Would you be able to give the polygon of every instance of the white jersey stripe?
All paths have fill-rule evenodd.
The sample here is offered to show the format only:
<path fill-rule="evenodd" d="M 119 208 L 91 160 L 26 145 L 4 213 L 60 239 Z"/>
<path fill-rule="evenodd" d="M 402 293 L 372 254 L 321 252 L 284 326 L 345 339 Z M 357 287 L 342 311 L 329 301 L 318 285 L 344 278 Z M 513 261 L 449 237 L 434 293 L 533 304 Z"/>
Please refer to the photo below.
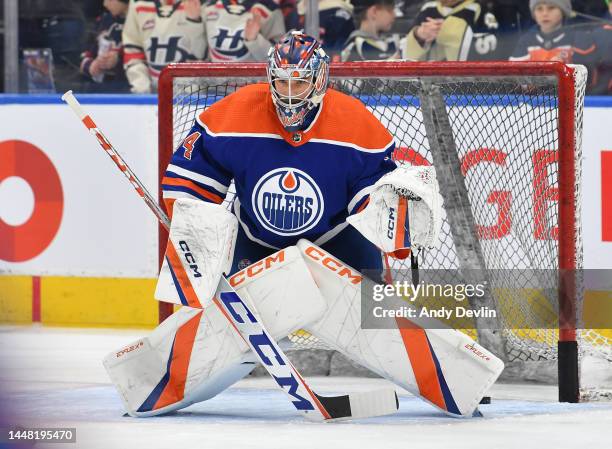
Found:
<path fill-rule="evenodd" d="M 162 197 L 165 199 L 179 199 L 183 198 L 194 199 L 199 201 L 203 201 L 201 199 L 195 196 L 183 191 L 163 191 Z"/>
<path fill-rule="evenodd" d="M 370 153 L 379 153 L 387 151 L 394 143 L 392 139 L 385 147 L 373 149 L 362 147 L 352 143 L 326 139 L 321 139 L 313 138 L 306 143 L 321 143 L 347 147 L 363 152 Z M 213 137 L 239 137 L 243 136 L 248 137 L 254 137 L 278 139 L 283 140 L 283 137 L 277 134 L 257 133 L 227 132 L 213 133 L 197 116 L 197 122 L 205 129 L 206 133 Z"/>
<path fill-rule="evenodd" d="M 314 138 L 309 140 L 309 142 L 320 143 L 349 147 L 354 149 L 358 151 L 369 153 L 379 153 L 387 151 L 393 144 L 393 140 L 390 141 L 385 147 L 373 149 L 362 147 L 352 143 L 333 140 L 325 139 L 318 139 Z"/>

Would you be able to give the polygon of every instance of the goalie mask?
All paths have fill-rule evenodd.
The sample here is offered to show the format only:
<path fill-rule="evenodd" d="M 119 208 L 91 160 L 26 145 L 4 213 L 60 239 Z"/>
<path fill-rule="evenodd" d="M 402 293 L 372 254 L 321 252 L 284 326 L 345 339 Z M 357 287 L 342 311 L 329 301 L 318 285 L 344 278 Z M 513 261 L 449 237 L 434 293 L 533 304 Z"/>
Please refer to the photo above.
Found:
<path fill-rule="evenodd" d="M 293 31 L 286 34 L 268 53 L 267 73 L 273 102 L 280 122 L 287 131 L 294 132 L 302 129 L 309 112 L 314 110 L 321 102 L 328 86 L 329 80 L 329 58 L 316 39 L 301 32 Z"/>

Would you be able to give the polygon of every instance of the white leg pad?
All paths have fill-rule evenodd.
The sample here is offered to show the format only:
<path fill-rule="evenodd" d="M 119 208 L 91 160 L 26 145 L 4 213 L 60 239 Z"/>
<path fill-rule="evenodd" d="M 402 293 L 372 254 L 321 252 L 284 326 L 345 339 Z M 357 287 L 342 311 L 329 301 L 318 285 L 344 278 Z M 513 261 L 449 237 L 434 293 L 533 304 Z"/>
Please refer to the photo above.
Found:
<path fill-rule="evenodd" d="M 503 362 L 463 333 L 450 328 L 432 329 L 432 321 L 417 320 L 402 322 L 401 328 L 387 329 L 361 329 L 361 285 L 363 281 L 358 272 L 307 240 L 299 240 L 298 245 L 315 280 L 328 304 L 328 308 L 320 320 L 304 328 L 328 345 L 351 359 L 429 402 L 446 413 L 455 416 L 471 416 L 481 399 L 503 370 Z M 436 327 L 443 327 L 442 323 L 436 323 Z"/>
<path fill-rule="evenodd" d="M 157 327 L 150 335 L 112 353 L 104 359 L 104 366 L 120 394 L 126 409 L 131 416 L 152 416 L 183 408 L 191 404 L 211 398 L 253 370 L 255 359 L 249 348 L 216 306 L 211 303 L 201 309 L 183 307 Z M 278 339 L 320 318 L 326 308 L 326 304 L 313 280 L 297 247 L 289 247 L 274 254 L 236 274 L 230 280 L 240 297 L 251 304 L 273 337 Z"/>

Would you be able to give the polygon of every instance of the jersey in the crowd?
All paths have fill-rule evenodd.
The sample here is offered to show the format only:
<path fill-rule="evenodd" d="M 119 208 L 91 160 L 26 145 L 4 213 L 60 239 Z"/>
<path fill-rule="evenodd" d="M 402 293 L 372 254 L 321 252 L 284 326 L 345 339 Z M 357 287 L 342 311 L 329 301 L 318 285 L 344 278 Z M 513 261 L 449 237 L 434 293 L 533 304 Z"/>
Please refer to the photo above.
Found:
<path fill-rule="evenodd" d="M 383 125 L 356 99 L 331 89 L 327 92 L 316 118 L 304 132 L 288 133 L 281 125 L 276 115 L 267 84 L 255 84 L 243 88 L 219 101 L 201 114 L 183 143 L 174 154 L 163 181 L 163 197 L 170 210 L 174 199 L 187 197 L 218 203 L 222 202 L 233 178 L 237 197 L 234 203 L 234 211 L 246 235 L 253 241 L 267 247 L 280 248 L 295 244 L 300 237 L 322 245 L 347 226 L 346 216 L 360 210 L 366 204 L 372 185 L 383 175 L 396 168 L 391 156 L 394 147 L 393 138 Z"/>
<path fill-rule="evenodd" d="M 353 7 L 348 0 L 318 0 L 319 14 L 320 38 L 324 50 L 335 60 L 339 55 L 342 50 L 347 39 L 355 27 L 352 15 L 353 11 Z M 298 4 L 298 11 L 303 28 L 305 24 L 305 2 L 302 0 Z"/>
<path fill-rule="evenodd" d="M 404 48 L 404 58 L 422 61 L 462 61 L 470 59 L 487 59 L 488 54 L 494 54 L 496 43 L 495 31 L 497 27 L 497 23 L 493 14 L 489 12 L 483 15 L 480 4 L 475 0 L 466 0 L 452 7 L 443 6 L 439 1 L 432 1 L 424 4 L 414 22 L 414 26 L 408 34 Z M 415 30 L 421 23 L 425 22 L 428 17 L 434 19 L 443 19 L 444 21 L 436 40 L 430 43 L 421 42 L 415 35 Z"/>
<path fill-rule="evenodd" d="M 566 27 L 562 27 L 548 34 L 541 33 L 537 25 L 520 38 L 513 54 L 510 60 L 519 61 L 560 61 L 566 63 L 579 63 L 590 64 L 595 52 L 595 46 L 590 33 L 578 31 L 572 28 Z"/>
<path fill-rule="evenodd" d="M 205 27 L 201 16 L 199 21 L 189 19 L 185 13 L 185 8 L 181 1 L 176 0 L 172 3 L 162 0 L 136 0 L 130 2 L 123 33 L 124 52 L 124 66 L 133 91 L 139 93 L 148 92 L 155 89 L 161 69 L 170 63 L 183 62 L 193 60 L 201 60 L 205 57 L 206 47 Z"/>
<path fill-rule="evenodd" d="M 397 44 L 394 36 L 379 37 L 360 30 L 355 30 L 349 37 L 342 52 L 342 61 L 358 61 L 398 59 L 399 57 Z"/>
<path fill-rule="evenodd" d="M 284 17 L 278 5 L 272 0 L 246 0 L 239 2 L 228 0 L 209 0 L 205 10 L 206 31 L 208 40 L 209 60 L 216 62 L 228 62 L 261 61 L 265 60 L 272 43 L 285 33 Z M 254 13 L 259 14 L 262 19 L 261 29 L 256 39 L 248 42 L 243 38 L 247 20 L 251 19 Z"/>

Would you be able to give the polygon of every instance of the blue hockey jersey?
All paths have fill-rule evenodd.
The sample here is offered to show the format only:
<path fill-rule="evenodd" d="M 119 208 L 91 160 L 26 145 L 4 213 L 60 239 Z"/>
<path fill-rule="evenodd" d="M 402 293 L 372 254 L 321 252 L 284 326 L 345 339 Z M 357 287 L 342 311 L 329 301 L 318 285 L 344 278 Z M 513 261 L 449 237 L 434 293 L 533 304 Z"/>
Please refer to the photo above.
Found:
<path fill-rule="evenodd" d="M 294 244 L 302 237 L 321 245 L 346 227 L 345 217 L 360 210 L 366 203 L 372 185 L 382 176 L 396 167 L 390 156 L 394 148 L 393 138 L 383 125 L 356 99 L 331 89 L 327 92 L 314 120 L 305 131 L 293 133 L 287 132 L 278 120 L 267 84 L 254 84 L 245 87 L 219 101 L 200 114 L 185 140 L 175 153 L 162 182 L 163 196 L 170 213 L 174 199 L 187 197 L 218 203 L 223 201 L 231 181 L 235 181 L 236 195 L 234 212 L 247 236 L 253 241 L 270 248 L 282 248 Z"/>

